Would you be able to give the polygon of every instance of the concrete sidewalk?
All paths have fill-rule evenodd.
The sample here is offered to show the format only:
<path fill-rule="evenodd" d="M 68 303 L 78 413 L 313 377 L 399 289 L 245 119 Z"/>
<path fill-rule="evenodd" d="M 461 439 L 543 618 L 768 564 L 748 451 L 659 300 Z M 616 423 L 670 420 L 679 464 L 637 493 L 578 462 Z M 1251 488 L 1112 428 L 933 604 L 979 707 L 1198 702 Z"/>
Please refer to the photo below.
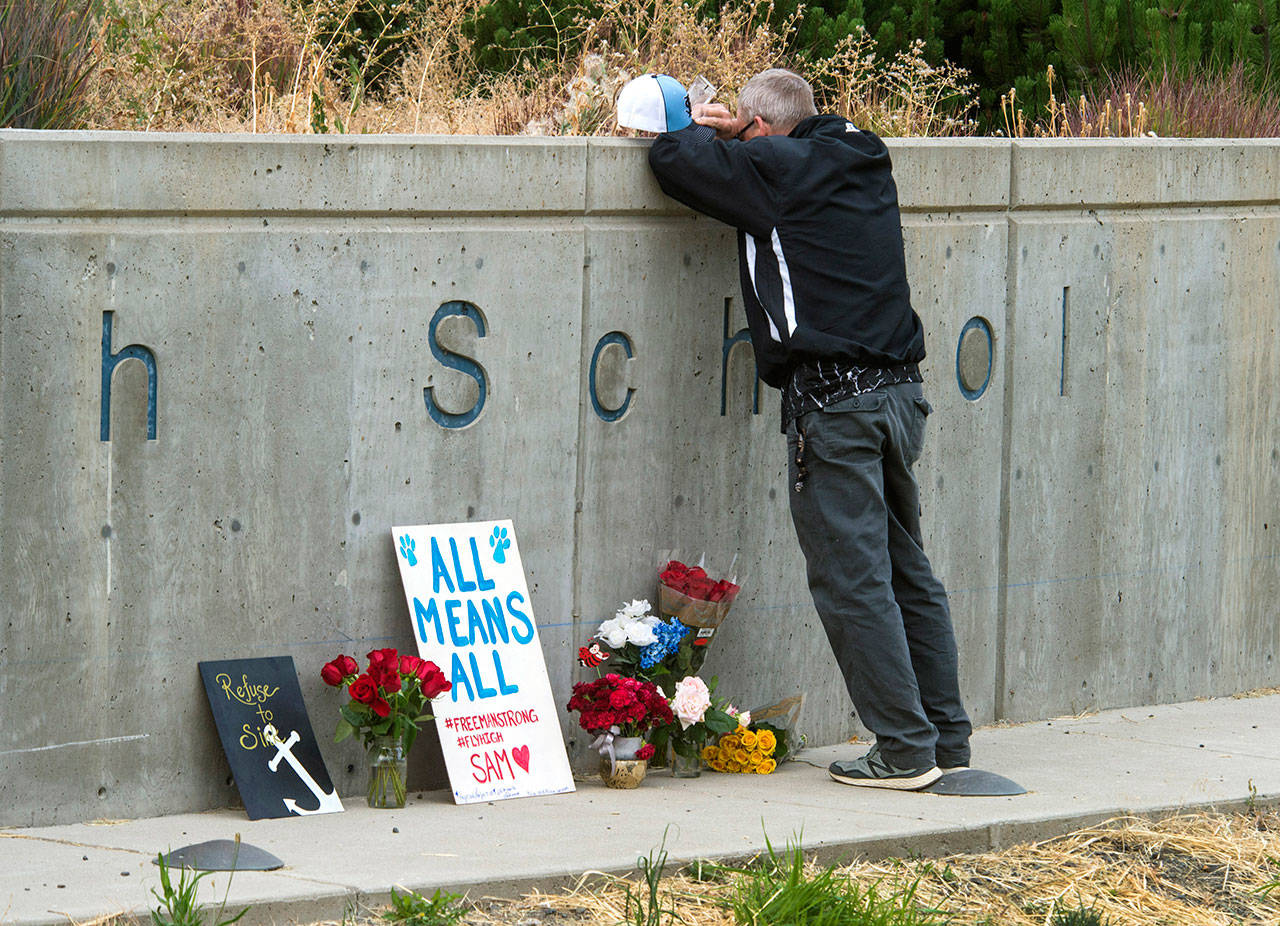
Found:
<path fill-rule="evenodd" d="M 1030 790 L 1019 797 L 971 798 L 861 790 L 830 782 L 824 770 L 830 761 L 856 754 L 858 746 L 809 749 L 768 777 L 706 774 L 695 780 L 673 780 L 666 771 L 655 772 L 635 791 L 609 791 L 596 779 L 580 781 L 575 794 L 455 807 L 447 791 L 413 795 L 404 811 L 371 811 L 354 795 L 343 814 L 252 822 L 236 811 L 0 831 L 0 922 L 22 924 L 82 922 L 104 914 L 132 912 L 146 920 L 151 888 L 158 886 L 155 853 L 240 833 L 245 842 L 270 851 L 286 862 L 278 872 L 238 872 L 231 883 L 229 908 L 253 907 L 242 923 L 340 921 L 345 911 L 384 903 L 392 886 L 429 892 L 438 886 L 479 896 L 513 896 L 533 886 L 549 889 L 591 870 L 625 871 L 664 839 L 673 861 L 748 856 L 763 849 L 766 832 L 775 845 L 802 833 L 804 845 L 828 858 L 977 851 L 1050 837 L 1114 815 L 1280 802 L 1280 694 L 1108 711 L 1096 715 L 980 730 L 974 736 L 975 765 L 1010 777 Z M 205 900 L 220 901 L 227 877 L 220 872 L 205 880 Z"/>

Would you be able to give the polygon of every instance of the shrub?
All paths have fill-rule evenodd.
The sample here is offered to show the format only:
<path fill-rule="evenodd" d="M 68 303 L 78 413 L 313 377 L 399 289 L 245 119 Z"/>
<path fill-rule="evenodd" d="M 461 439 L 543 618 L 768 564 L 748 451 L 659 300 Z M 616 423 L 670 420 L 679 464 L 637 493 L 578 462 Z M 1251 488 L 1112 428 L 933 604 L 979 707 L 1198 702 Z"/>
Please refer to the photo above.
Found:
<path fill-rule="evenodd" d="M 869 128 L 883 136 L 905 136 L 972 135 L 977 125 L 970 117 L 977 106 L 974 86 L 966 82 L 967 73 L 951 64 L 931 65 L 924 56 L 924 44 L 920 40 L 887 60 L 878 57 L 874 40 L 860 27 L 839 42 L 832 56 L 811 62 L 809 69 L 820 109 L 845 115 L 861 127 Z"/>
<path fill-rule="evenodd" d="M 104 0 L 101 28 L 101 66 L 91 89 L 99 126 L 148 129 L 206 128 L 212 123 L 246 120 L 256 129 L 258 110 L 293 87 L 303 66 L 306 46 L 305 28 L 279 0 Z"/>
<path fill-rule="evenodd" d="M 385 92 L 393 77 L 413 50 L 416 32 L 429 14 L 428 0 L 307 0 L 306 12 L 316 22 L 316 41 L 325 48 L 327 60 L 332 74 L 375 95 Z"/>
<path fill-rule="evenodd" d="M 92 24 L 86 0 L 0 0 L 0 127 L 51 129 L 76 127 L 79 123 L 85 106 L 85 83 L 93 66 L 91 51 Z"/>
<path fill-rule="evenodd" d="M 601 6 L 589 0 L 544 0 L 540 3 L 527 3 L 522 0 L 490 0 L 479 6 L 464 24 L 464 33 L 470 44 L 473 65 L 478 71 L 492 74 L 508 72 L 528 66 L 535 68 L 548 66 L 582 50 L 582 22 L 596 19 L 602 12 Z"/>

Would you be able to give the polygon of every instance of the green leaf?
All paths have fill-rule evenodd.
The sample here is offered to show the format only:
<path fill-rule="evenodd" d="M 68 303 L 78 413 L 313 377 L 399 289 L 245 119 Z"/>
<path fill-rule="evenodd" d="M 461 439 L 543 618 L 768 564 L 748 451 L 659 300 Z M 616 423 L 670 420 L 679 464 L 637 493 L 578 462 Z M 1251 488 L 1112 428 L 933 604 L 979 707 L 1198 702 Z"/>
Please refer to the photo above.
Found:
<path fill-rule="evenodd" d="M 349 702 L 342 705 L 339 709 L 340 717 L 352 726 L 356 728 L 363 726 L 367 722 L 368 716 L 368 708 L 362 705 L 358 705 L 353 702 Z"/>
<path fill-rule="evenodd" d="M 710 731 L 717 734 L 729 733 L 736 729 L 738 725 L 736 718 L 723 711 L 715 709 L 708 709 L 704 715 L 703 722 Z"/>
<path fill-rule="evenodd" d="M 334 739 L 335 743 L 341 742 L 353 735 L 355 731 L 355 727 L 345 719 L 340 719 L 337 724 Z"/>
<path fill-rule="evenodd" d="M 672 740 L 671 746 L 674 752 L 687 758 L 695 758 L 699 756 L 701 751 L 701 744 L 681 739 Z"/>

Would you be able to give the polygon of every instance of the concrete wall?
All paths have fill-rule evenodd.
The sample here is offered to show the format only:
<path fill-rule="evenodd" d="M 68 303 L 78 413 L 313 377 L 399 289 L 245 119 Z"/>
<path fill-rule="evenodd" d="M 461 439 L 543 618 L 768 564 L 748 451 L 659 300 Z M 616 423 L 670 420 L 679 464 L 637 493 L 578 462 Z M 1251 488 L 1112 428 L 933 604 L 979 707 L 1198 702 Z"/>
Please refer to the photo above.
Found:
<path fill-rule="evenodd" d="M 358 793 L 364 774 L 357 745 L 327 745 L 337 701 L 316 673 L 335 653 L 414 644 L 395 567 L 389 525 L 511 517 L 516 525 L 553 686 L 566 699 L 577 647 L 622 600 L 653 594 L 653 571 L 664 548 L 737 556 L 746 589 L 706 665 L 741 705 L 807 691 L 804 727 L 812 743 L 833 743 L 853 731 L 848 702 L 810 604 L 788 513 L 776 394 L 763 387 L 753 415 L 750 348 L 730 340 L 744 327 L 731 231 L 666 200 L 649 177 L 640 141 L 216 137 L 0 132 L 0 825 L 133 816 L 226 805 L 237 800 L 194 667 L 198 660 L 290 653 L 339 789 Z M 926 326 L 932 431 L 920 469 L 929 549 L 949 588 L 961 647 L 964 690 L 976 721 L 1017 720 L 1280 684 L 1280 144 L 1251 142 L 946 140 L 894 144 L 915 305 Z M 478 402 L 476 371 L 446 350 L 484 367 L 484 409 L 467 427 L 453 428 Z M 424 746 L 415 773 L 421 785 L 440 778 Z M 156 402 L 148 409 L 148 357 L 155 363 Z M 564 730 L 576 754 L 583 739 L 566 716 Z M 103 370 L 114 371 L 103 423 Z"/>

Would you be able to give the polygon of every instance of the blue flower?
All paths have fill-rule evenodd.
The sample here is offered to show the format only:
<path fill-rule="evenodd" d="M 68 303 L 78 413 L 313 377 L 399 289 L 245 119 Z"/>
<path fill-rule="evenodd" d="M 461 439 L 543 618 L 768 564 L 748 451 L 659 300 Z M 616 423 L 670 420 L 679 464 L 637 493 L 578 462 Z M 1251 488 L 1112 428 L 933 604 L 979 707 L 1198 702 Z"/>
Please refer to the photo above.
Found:
<path fill-rule="evenodd" d="M 659 664 L 669 655 L 677 650 L 680 643 L 690 630 L 676 618 L 672 618 L 669 622 L 660 623 L 653 627 L 654 634 L 657 638 L 656 642 L 643 647 L 640 652 L 640 664 L 642 668 L 649 669 Z"/>

